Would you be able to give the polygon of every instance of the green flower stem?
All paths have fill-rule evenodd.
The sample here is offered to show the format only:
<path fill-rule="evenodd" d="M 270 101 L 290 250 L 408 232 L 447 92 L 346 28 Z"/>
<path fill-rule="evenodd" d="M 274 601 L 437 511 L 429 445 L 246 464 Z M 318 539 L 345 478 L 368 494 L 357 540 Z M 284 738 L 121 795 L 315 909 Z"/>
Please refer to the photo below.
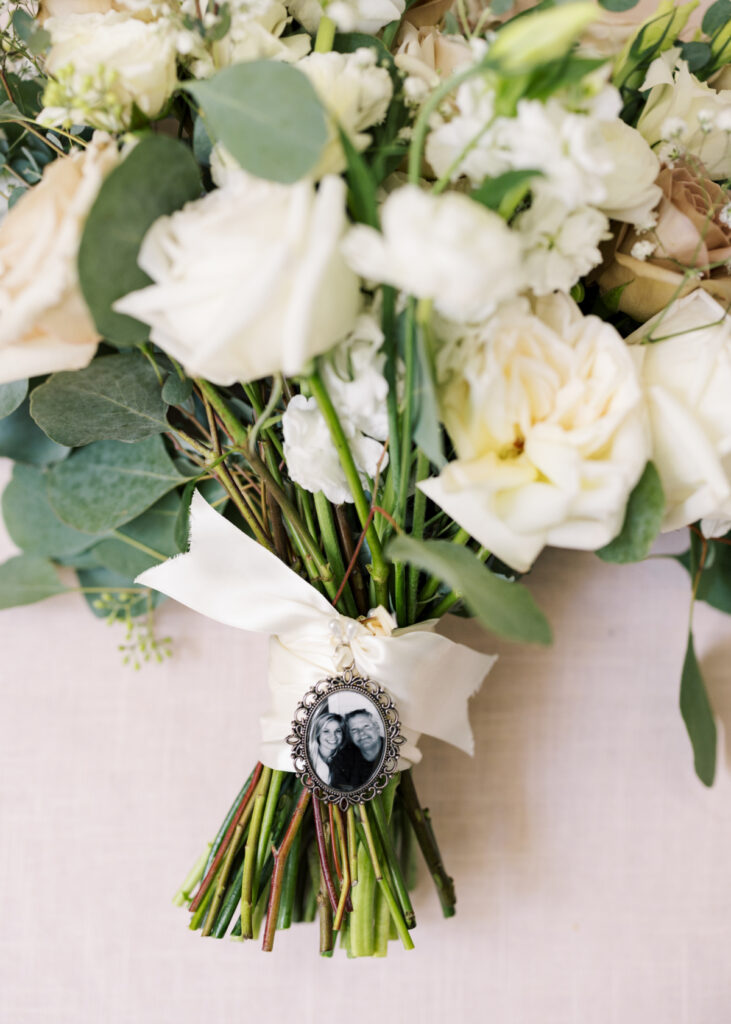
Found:
<path fill-rule="evenodd" d="M 370 507 L 344 431 L 326 388 L 318 372 L 316 370 L 307 380 L 329 429 L 355 503 L 356 509 L 361 525 L 365 531 L 373 562 L 371 572 L 375 590 L 375 603 L 388 607 L 388 586 L 389 566 L 384 557 L 381 542 L 374 524 L 370 516 Z"/>
<path fill-rule="evenodd" d="M 282 892 L 284 868 L 295 836 L 300 827 L 305 812 L 310 800 L 310 791 L 303 787 L 288 828 L 279 849 L 274 855 L 274 867 L 269 898 L 266 923 L 262 945 L 262 949 L 268 952 L 272 951 Z"/>
<path fill-rule="evenodd" d="M 344 823 L 340 808 L 336 805 L 334 809 L 334 821 L 342 870 L 341 891 L 333 925 L 334 931 L 340 931 L 350 891 L 351 882 L 350 875 L 350 863 L 348 855 L 346 835 L 347 827 Z"/>
<path fill-rule="evenodd" d="M 207 848 L 201 855 L 193 866 L 184 880 L 181 886 L 173 898 L 174 905 L 179 906 L 183 906 L 191 901 L 191 892 L 198 883 L 202 877 L 206 867 L 212 846 L 212 844 L 208 844 Z"/>
<path fill-rule="evenodd" d="M 317 899 L 319 907 L 320 937 L 320 956 L 331 957 L 334 949 L 333 912 L 326 890 L 325 877 L 321 863 L 320 868 L 320 886 Z"/>
<path fill-rule="evenodd" d="M 287 773 L 280 770 L 273 770 L 266 800 L 259 837 L 256 865 L 256 874 L 259 876 L 268 855 L 276 809 L 283 781 Z"/>
<path fill-rule="evenodd" d="M 391 915 L 389 907 L 382 890 L 379 889 L 376 893 L 376 898 L 374 911 L 375 917 L 374 942 L 374 949 L 373 956 L 379 958 L 386 957 L 388 952 L 388 944 L 391 933 Z"/>
<path fill-rule="evenodd" d="M 323 13 L 318 27 L 314 47 L 314 52 L 323 53 L 331 51 L 333 47 L 336 27 L 334 22 L 327 15 Z"/>
<path fill-rule="evenodd" d="M 291 927 L 298 875 L 300 867 L 300 853 L 302 834 L 302 828 L 295 835 L 285 868 L 281 899 L 277 924 L 277 930 L 286 929 Z"/>
<path fill-rule="evenodd" d="M 359 883 L 351 891 L 353 910 L 349 918 L 350 951 L 353 957 L 369 957 L 373 955 L 374 943 L 374 908 L 376 885 L 375 875 L 365 843 L 359 842 L 357 846 L 357 860 L 356 875 Z M 348 812 L 352 812 L 352 806 Z"/>
<path fill-rule="evenodd" d="M 400 468 L 394 512 L 394 518 L 403 525 L 408 499 L 411 465 L 411 445 L 413 422 L 413 400 L 416 365 L 416 299 L 410 298 L 407 306 L 404 352 L 405 371 L 404 384 L 404 404 L 401 419 L 399 438 L 401 446 L 400 461 Z M 394 562 L 395 605 L 398 624 L 403 627 L 412 620 L 407 619 L 406 566 L 400 562 Z"/>
<path fill-rule="evenodd" d="M 384 375 L 388 384 L 387 405 L 389 432 L 389 455 L 388 480 L 399 479 L 401 455 L 398 443 L 399 433 L 398 410 L 398 388 L 397 384 L 398 366 L 398 348 L 395 323 L 395 312 L 396 292 L 392 286 L 382 286 L 382 313 L 381 324 L 384 337 L 384 349 L 386 357 L 384 369 Z"/>
<path fill-rule="evenodd" d="M 241 898 L 241 908 L 242 938 L 253 938 L 252 921 L 252 894 L 258 846 L 258 840 L 267 796 L 272 776 L 272 769 L 265 766 L 262 772 L 259 790 L 254 798 L 252 815 L 246 843 L 243 867 Z"/>
<path fill-rule="evenodd" d="M 449 918 L 455 914 L 456 897 L 453 879 L 447 874 L 431 824 L 428 809 L 422 808 L 415 789 L 411 770 L 401 772 L 398 794 L 405 808 L 425 860 L 433 878 L 444 916 Z"/>
<path fill-rule="evenodd" d="M 314 494 L 314 502 L 320 529 L 320 535 L 328 562 L 332 569 L 336 579 L 342 580 L 345 574 L 345 569 L 340 548 L 338 536 L 332 512 L 332 506 L 321 491 Z M 346 583 L 338 604 L 343 606 L 339 609 L 352 618 L 357 618 L 358 613 L 349 584 Z"/>
<path fill-rule="evenodd" d="M 373 835 L 370 824 L 368 812 L 364 803 L 358 806 L 365 834 L 367 846 L 376 880 L 382 893 L 386 900 L 399 937 L 405 949 L 413 949 L 414 945 L 408 930 L 406 923 L 389 885 L 384 875 L 377 853 Z"/>
<path fill-rule="evenodd" d="M 262 401 L 255 385 L 251 383 L 241 385 L 253 409 L 257 419 L 261 418 L 264 408 Z M 275 448 L 280 459 L 283 458 L 283 446 L 281 441 L 275 431 L 266 427 L 262 427 L 262 434 L 271 445 Z"/>
<path fill-rule="evenodd" d="M 436 88 L 422 107 L 420 111 L 414 126 L 409 150 L 408 173 L 409 182 L 418 185 L 421 175 L 422 163 L 425 143 L 431 117 L 438 109 L 443 100 L 464 82 L 478 74 L 483 73 L 486 69 L 483 65 L 479 64 L 462 70 L 449 78 Z"/>
<path fill-rule="evenodd" d="M 203 898 L 193 914 L 189 923 L 189 928 L 194 931 L 199 929 L 207 913 L 210 904 L 213 898 L 215 889 L 211 885 L 206 892 Z"/>
<path fill-rule="evenodd" d="M 390 866 L 394 889 L 403 913 L 407 928 L 411 929 L 415 927 L 416 921 L 414 910 L 408 892 L 407 886 L 401 870 L 400 864 L 390 836 L 389 826 L 381 797 L 377 795 L 371 803 L 375 820 L 376 827 L 386 860 Z"/>
<path fill-rule="evenodd" d="M 418 540 L 423 536 L 426 510 L 426 495 L 416 486 L 413 503 L 411 535 Z M 408 578 L 407 613 L 407 623 L 416 622 L 419 581 L 419 569 L 415 566 L 410 566 Z M 417 484 L 429 475 L 429 458 L 419 449 L 417 453 L 415 480 Z"/>
<path fill-rule="evenodd" d="M 351 885 L 357 885 L 359 878 L 358 871 L 357 838 L 355 814 L 352 804 L 346 812 L 346 833 Z"/>

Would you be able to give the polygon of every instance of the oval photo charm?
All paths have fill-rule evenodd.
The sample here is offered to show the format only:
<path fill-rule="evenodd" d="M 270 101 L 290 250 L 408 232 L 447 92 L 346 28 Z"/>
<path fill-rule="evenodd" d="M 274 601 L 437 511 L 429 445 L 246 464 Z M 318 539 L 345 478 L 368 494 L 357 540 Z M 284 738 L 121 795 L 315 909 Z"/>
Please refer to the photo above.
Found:
<path fill-rule="evenodd" d="M 397 710 L 390 696 L 381 686 L 346 669 L 342 675 L 322 680 L 309 690 L 297 706 L 292 726 L 293 732 L 287 739 L 293 748 L 294 770 L 303 785 L 322 801 L 338 804 L 344 811 L 349 805 L 367 802 L 383 789 L 397 770 L 400 746 L 403 742 Z"/>

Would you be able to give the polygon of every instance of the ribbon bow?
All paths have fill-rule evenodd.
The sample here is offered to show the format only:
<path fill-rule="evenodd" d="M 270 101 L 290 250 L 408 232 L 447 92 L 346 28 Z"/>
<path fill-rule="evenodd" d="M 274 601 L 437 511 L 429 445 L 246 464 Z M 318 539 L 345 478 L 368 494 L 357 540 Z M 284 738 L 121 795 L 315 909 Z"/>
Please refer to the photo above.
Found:
<path fill-rule="evenodd" d="M 403 767 L 422 759 L 416 744 L 422 732 L 447 742 L 471 754 L 475 746 L 467 714 L 467 701 L 477 690 L 496 659 L 434 633 L 437 619 L 398 630 L 392 616 L 383 608 L 377 608 L 365 619 L 353 619 L 339 614 L 319 592 L 276 557 L 221 516 L 196 491 L 190 504 L 190 550 L 143 572 L 136 580 L 225 625 L 270 635 L 268 681 L 272 702 L 269 712 L 262 717 L 262 763 L 276 769 L 292 771 L 291 749 L 286 741 L 297 705 L 307 690 L 323 677 L 335 675 L 349 666 L 383 686 L 397 703 L 405 743 L 401 750 Z"/>

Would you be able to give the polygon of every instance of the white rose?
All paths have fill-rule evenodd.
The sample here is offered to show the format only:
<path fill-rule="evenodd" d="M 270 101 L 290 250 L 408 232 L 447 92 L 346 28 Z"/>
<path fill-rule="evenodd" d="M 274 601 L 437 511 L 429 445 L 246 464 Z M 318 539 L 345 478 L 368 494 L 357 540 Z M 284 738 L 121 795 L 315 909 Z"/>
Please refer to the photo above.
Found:
<path fill-rule="evenodd" d="M 45 109 L 40 117 L 44 124 L 64 124 L 79 123 L 114 131 L 129 128 L 135 104 L 147 117 L 156 117 L 160 112 L 177 85 L 175 33 L 172 25 L 165 20 L 147 22 L 127 13 L 113 11 L 105 14 L 73 14 L 48 19 L 45 27 L 50 32 L 52 44 L 46 59 L 47 70 L 57 81 L 50 81 L 44 94 Z"/>
<path fill-rule="evenodd" d="M 226 185 L 153 224 L 142 245 L 138 262 L 155 283 L 116 302 L 115 308 L 151 325 L 151 340 L 182 362 L 190 374 L 221 384 L 257 379 L 279 371 L 291 375 L 301 372 L 311 358 L 327 350 L 350 331 L 359 308 L 359 280 L 348 268 L 338 248 L 346 226 L 344 181 L 337 177 L 324 178 L 317 192 L 311 182 L 302 181 L 288 187 L 241 174 L 231 176 Z"/>
<path fill-rule="evenodd" d="M 652 457 L 660 475 L 666 499 L 665 530 L 672 530 L 702 519 L 724 521 L 731 517 L 731 319 L 722 306 L 704 291 L 698 290 L 685 297 L 651 320 L 627 339 L 636 358 L 649 410 L 653 449 Z M 642 344 L 649 337 L 658 339 Z"/>
<path fill-rule="evenodd" d="M 657 207 L 662 197 L 662 189 L 655 183 L 660 171 L 660 162 L 641 134 L 618 118 L 601 122 L 599 128 L 603 141 L 612 161 L 612 170 L 603 177 L 606 195 L 597 205 L 610 219 L 638 225 L 642 227 L 650 223 L 652 211 Z"/>
<path fill-rule="evenodd" d="M 52 162 L 45 168 L 41 182 L 26 192 L 5 216 L 0 227 L 0 383 L 60 370 L 82 368 L 94 357 L 99 336 L 79 289 L 77 267 L 78 249 L 86 217 L 96 197 L 103 180 L 119 160 L 115 143 L 107 137 L 97 134 L 87 149 Z"/>
<path fill-rule="evenodd" d="M 731 177 L 731 90 L 717 91 L 694 76 L 685 61 L 680 60 L 674 73 L 667 60 L 659 58 L 650 66 L 644 88 L 652 87 L 644 109 L 637 124 L 637 128 L 651 146 L 664 142 L 701 160 L 711 178 L 719 181 Z"/>
<path fill-rule="evenodd" d="M 316 180 L 329 173 L 339 173 L 346 168 L 346 160 L 338 133 L 338 125 L 344 130 L 356 149 L 363 151 L 372 139 L 364 130 L 382 122 L 387 113 L 393 92 L 391 77 L 386 69 L 376 66 L 377 55 L 373 49 L 366 47 L 351 53 L 312 53 L 297 64 L 298 69 L 307 75 L 328 114 L 328 140 L 318 163 L 311 173 Z"/>
<path fill-rule="evenodd" d="M 340 32 L 356 32 L 373 35 L 390 22 L 400 20 L 405 8 L 405 0 L 332 0 L 327 6 L 327 15 L 333 21 Z M 317 0 L 288 0 L 287 6 L 297 20 L 312 34 L 316 34 L 323 12 L 324 4 Z"/>
<path fill-rule="evenodd" d="M 391 192 L 381 209 L 382 233 L 362 225 L 352 227 L 343 246 L 349 264 L 364 277 L 393 285 L 414 296 L 433 300 L 438 311 L 456 320 L 476 319 L 486 315 L 503 299 L 516 293 L 521 288 L 520 241 L 499 216 L 465 195 L 450 191 L 436 197 L 410 184 Z"/>
<path fill-rule="evenodd" d="M 492 552 L 517 571 L 527 571 L 545 545 L 594 550 L 611 540 L 621 529 L 627 500 L 649 457 L 649 442 L 641 391 L 629 350 L 613 327 L 595 317 L 584 317 L 569 297 L 558 294 L 535 300 L 533 308 L 523 298 L 501 307 L 492 319 L 468 332 L 456 332 L 438 359 L 442 415 L 458 456 L 438 477 L 418 484 L 425 493 Z"/>
<path fill-rule="evenodd" d="M 595 208 L 584 206 L 572 211 L 559 201 L 538 195 L 529 209 L 518 215 L 513 225 L 520 237 L 523 247 L 523 271 L 526 282 L 535 295 L 544 295 L 556 290 L 569 291 L 578 280 L 601 262 L 600 242 L 611 237 L 608 219 Z"/>

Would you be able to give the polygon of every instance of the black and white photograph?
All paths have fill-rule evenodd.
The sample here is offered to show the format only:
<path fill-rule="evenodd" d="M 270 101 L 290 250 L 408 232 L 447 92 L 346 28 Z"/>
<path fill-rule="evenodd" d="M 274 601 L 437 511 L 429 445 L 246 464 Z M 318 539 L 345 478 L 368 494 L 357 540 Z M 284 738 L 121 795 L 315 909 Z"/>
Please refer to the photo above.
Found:
<path fill-rule="evenodd" d="M 335 790 L 348 793 L 361 789 L 377 778 L 383 764 L 385 753 L 385 732 L 382 718 L 375 702 L 365 694 L 351 690 L 339 690 L 322 701 L 310 717 L 306 737 L 306 750 L 314 774 L 323 785 Z"/>

